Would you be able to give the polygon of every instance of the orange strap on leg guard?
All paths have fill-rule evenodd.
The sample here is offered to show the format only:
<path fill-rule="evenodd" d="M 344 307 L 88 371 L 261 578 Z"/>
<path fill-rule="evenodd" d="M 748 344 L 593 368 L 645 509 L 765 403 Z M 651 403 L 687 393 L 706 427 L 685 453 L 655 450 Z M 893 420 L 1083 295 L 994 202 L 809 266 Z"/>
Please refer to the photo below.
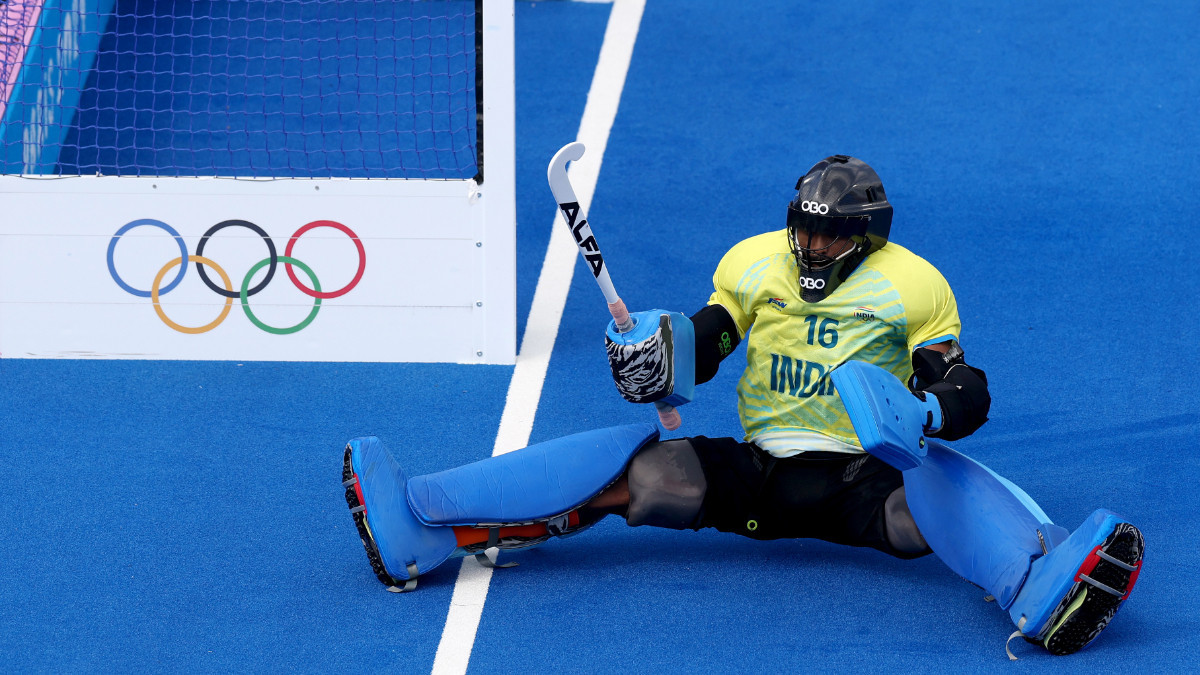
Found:
<path fill-rule="evenodd" d="M 458 547 L 463 548 L 472 547 L 490 541 L 491 533 L 495 530 L 496 538 L 502 545 L 507 540 L 515 539 L 530 540 L 560 535 L 562 531 L 552 531 L 551 524 L 555 519 L 527 525 L 520 525 L 493 527 L 469 526 L 456 526 L 452 528 L 455 534 Z M 577 510 L 566 514 L 568 529 L 576 529 L 580 523 L 580 518 Z"/>

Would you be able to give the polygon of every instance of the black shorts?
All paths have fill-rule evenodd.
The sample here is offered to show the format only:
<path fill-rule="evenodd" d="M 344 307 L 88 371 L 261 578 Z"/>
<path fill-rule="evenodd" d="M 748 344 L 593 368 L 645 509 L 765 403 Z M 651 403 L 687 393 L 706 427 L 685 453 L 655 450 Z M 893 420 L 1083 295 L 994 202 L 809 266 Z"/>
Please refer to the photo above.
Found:
<path fill-rule="evenodd" d="M 807 453 L 787 458 L 776 458 L 754 445 L 731 438 L 712 439 L 700 436 L 689 439 L 698 454 L 708 484 L 699 525 L 762 540 L 785 538 L 813 538 L 835 543 L 874 548 L 897 557 L 910 558 L 925 555 L 899 552 L 888 543 L 884 515 L 885 501 L 893 491 L 903 486 L 902 473 L 876 457 L 867 454 Z"/>

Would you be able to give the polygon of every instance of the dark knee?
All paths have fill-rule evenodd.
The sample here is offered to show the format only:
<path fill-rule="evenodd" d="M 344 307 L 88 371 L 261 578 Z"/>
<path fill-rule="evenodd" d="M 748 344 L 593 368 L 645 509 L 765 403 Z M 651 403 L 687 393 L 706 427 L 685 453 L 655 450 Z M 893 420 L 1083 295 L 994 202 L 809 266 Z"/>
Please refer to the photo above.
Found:
<path fill-rule="evenodd" d="M 930 552 L 927 542 L 919 530 L 908 506 L 905 495 L 905 488 L 902 486 L 891 493 L 885 502 L 884 513 L 887 537 L 890 545 L 899 552 L 906 554 L 922 554 Z"/>
<path fill-rule="evenodd" d="M 647 525 L 675 529 L 694 528 L 700 514 L 707 485 L 699 459 L 690 442 L 684 439 L 649 444 L 634 457 L 627 472 L 629 505 L 626 517 L 630 526 Z"/>

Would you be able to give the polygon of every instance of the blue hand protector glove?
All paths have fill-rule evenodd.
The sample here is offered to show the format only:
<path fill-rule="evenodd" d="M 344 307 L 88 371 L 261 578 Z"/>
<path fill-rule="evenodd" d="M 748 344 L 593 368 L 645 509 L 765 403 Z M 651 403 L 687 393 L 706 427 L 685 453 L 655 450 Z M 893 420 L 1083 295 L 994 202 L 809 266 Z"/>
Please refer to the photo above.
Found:
<path fill-rule="evenodd" d="M 695 339 L 692 321 L 681 313 L 662 310 L 650 310 L 630 314 L 636 326 L 626 334 L 617 332 L 615 322 L 610 321 L 606 333 L 606 349 L 615 384 L 621 396 L 632 403 L 648 403 L 662 401 L 676 407 L 693 400 L 695 387 Z"/>

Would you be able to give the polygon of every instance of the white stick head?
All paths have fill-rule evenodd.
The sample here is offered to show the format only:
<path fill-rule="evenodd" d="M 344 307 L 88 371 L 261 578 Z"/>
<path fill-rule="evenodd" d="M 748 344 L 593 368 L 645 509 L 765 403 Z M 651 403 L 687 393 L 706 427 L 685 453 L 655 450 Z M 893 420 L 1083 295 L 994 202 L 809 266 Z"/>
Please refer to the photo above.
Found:
<path fill-rule="evenodd" d="M 552 186 L 555 184 L 555 176 L 565 174 L 567 162 L 579 160 L 584 155 L 586 148 L 583 143 L 576 141 L 564 146 L 554 155 L 547 169 L 547 177 Z"/>

